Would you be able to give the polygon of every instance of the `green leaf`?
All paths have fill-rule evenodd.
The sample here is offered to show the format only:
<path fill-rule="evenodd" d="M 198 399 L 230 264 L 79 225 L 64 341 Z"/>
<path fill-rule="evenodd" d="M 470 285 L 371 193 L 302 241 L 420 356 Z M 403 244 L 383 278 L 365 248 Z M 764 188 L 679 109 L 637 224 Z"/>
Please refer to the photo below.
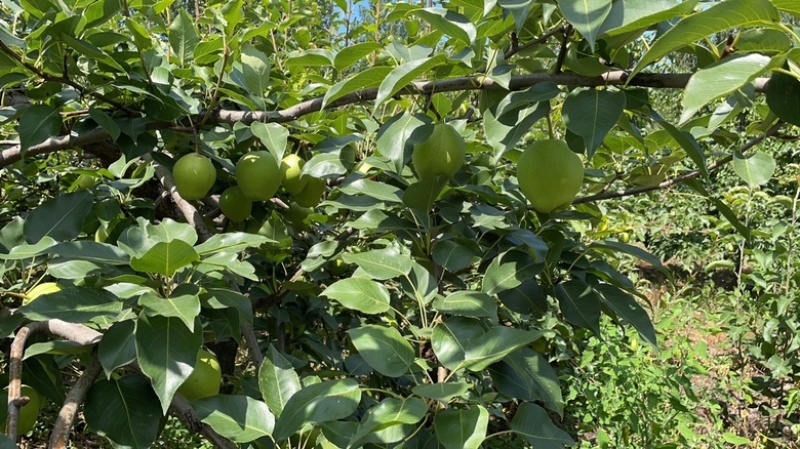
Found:
<path fill-rule="evenodd" d="M 506 112 L 510 112 L 516 109 L 525 108 L 529 107 L 541 102 L 546 102 L 551 100 L 559 95 L 561 91 L 557 84 L 550 82 L 542 82 L 523 90 L 508 93 L 497 103 L 496 110 L 496 114 L 501 118 Z"/>
<path fill-rule="evenodd" d="M 181 67 L 185 66 L 192 61 L 195 49 L 199 41 L 199 37 L 194 25 L 194 20 L 183 7 L 170 25 L 168 35 L 169 44 Z"/>
<path fill-rule="evenodd" d="M 771 178 L 776 167 L 776 163 L 772 156 L 763 152 L 759 151 L 750 155 L 745 156 L 736 151 L 734 155 L 733 167 L 736 174 L 751 187 L 766 184 Z"/>
<path fill-rule="evenodd" d="M 613 3 L 611 11 L 598 32 L 612 37 L 645 29 L 664 21 L 680 16 L 691 13 L 698 0 L 688 0 L 677 2 L 670 0 L 650 0 L 646 1 L 617 1 Z"/>
<path fill-rule="evenodd" d="M 383 285 L 371 280 L 359 278 L 348 278 L 336 282 L 324 290 L 321 295 L 334 299 L 341 303 L 346 308 L 368 314 L 374 314 L 386 312 L 390 309 L 390 297 L 387 288 Z"/>
<path fill-rule="evenodd" d="M 105 333 L 98 346 L 98 358 L 105 372 L 107 378 L 110 378 L 112 373 L 115 369 L 135 361 L 136 357 L 136 350 L 134 337 L 135 321 L 131 320 L 115 322 Z"/>
<path fill-rule="evenodd" d="M 239 252 L 247 248 L 258 247 L 265 243 L 275 243 L 275 241 L 269 238 L 260 235 L 243 232 L 232 232 L 234 233 L 215 234 L 207 240 L 194 248 L 197 253 L 202 256 L 219 252 Z"/>
<path fill-rule="evenodd" d="M 415 353 L 409 342 L 393 327 L 377 325 L 366 325 L 347 331 L 354 346 L 369 366 L 384 375 L 391 377 L 399 377 L 407 373 L 409 368 L 415 360 Z"/>
<path fill-rule="evenodd" d="M 104 64 L 122 73 L 126 72 L 126 69 L 122 66 L 106 52 L 87 42 L 76 38 L 65 33 L 61 33 L 59 37 L 67 46 L 90 59 L 102 64 Z"/>
<path fill-rule="evenodd" d="M 787 52 L 792 49 L 792 44 L 791 40 L 783 31 L 772 29 L 750 29 L 744 31 L 737 36 L 735 45 L 737 53 L 750 53 L 775 54 Z"/>
<path fill-rule="evenodd" d="M 31 245 L 24 244 L 13 246 L 8 254 L 0 254 L 0 259 L 7 260 L 20 260 L 35 257 L 45 253 L 48 248 L 58 244 L 55 240 L 50 237 L 44 237 L 35 244 Z"/>
<path fill-rule="evenodd" d="M 91 108 L 89 112 L 90 117 L 102 127 L 111 136 L 112 140 L 116 142 L 121 133 L 120 128 L 111 116 L 101 109 Z M 114 2 L 106 2 L 110 4 Z"/>
<path fill-rule="evenodd" d="M 470 266 L 478 255 L 475 250 L 459 243 L 453 240 L 441 240 L 436 242 L 432 255 L 434 261 L 448 271 L 452 272 L 456 272 Z"/>
<path fill-rule="evenodd" d="M 204 304 L 213 309 L 235 308 L 239 313 L 240 317 L 244 322 L 253 323 L 253 312 L 252 301 L 247 297 L 235 291 L 224 288 L 206 288 L 206 294 L 200 298 L 206 302 Z"/>
<path fill-rule="evenodd" d="M 210 36 L 200 41 L 194 50 L 193 59 L 194 64 L 199 65 L 203 65 L 212 64 L 219 60 L 221 56 L 221 53 L 224 47 L 224 39 L 220 36 Z"/>
<path fill-rule="evenodd" d="M 61 243 L 47 248 L 46 253 L 60 258 L 72 260 L 77 259 L 111 265 L 125 265 L 129 263 L 130 258 L 127 253 L 115 246 L 107 244 L 90 241 L 77 241 L 73 242 Z"/>
<path fill-rule="evenodd" d="M 195 318 L 200 314 L 200 300 L 198 296 L 193 294 L 185 294 L 167 298 L 163 298 L 152 292 L 146 293 L 139 298 L 138 303 L 142 308 L 142 312 L 151 317 L 158 316 L 179 318 L 189 330 L 194 331 Z"/>
<path fill-rule="evenodd" d="M 420 18 L 429 24 L 435 29 L 442 32 L 447 35 L 455 38 L 469 45 L 475 41 L 477 34 L 476 26 L 470 22 L 468 18 L 460 14 L 450 10 L 442 8 L 425 8 L 411 11 L 410 14 Z"/>
<path fill-rule="evenodd" d="M 750 439 L 742 437 L 730 432 L 726 432 L 722 434 L 722 440 L 727 443 L 732 444 L 739 446 L 744 445 L 750 446 L 754 443 Z"/>
<path fill-rule="evenodd" d="M 758 54 L 750 54 L 728 58 L 719 63 L 699 70 L 692 75 L 683 93 L 682 104 L 684 110 L 679 121 L 685 122 L 693 116 L 696 112 L 716 98 L 734 92 L 753 80 L 765 71 L 770 61 L 769 57 Z"/>
<path fill-rule="evenodd" d="M 300 380 L 289 360 L 280 353 L 274 347 L 270 346 L 269 352 L 266 356 L 258 373 L 258 383 L 260 391 L 271 411 L 277 416 L 281 415 L 289 399 L 302 388 Z"/>
<path fill-rule="evenodd" d="M 563 284 L 555 286 L 555 295 L 559 302 L 560 308 L 566 320 L 572 324 L 583 328 L 592 330 L 599 338 L 600 334 L 600 302 L 598 297 L 589 285 L 578 279 L 573 279 Z"/>
<path fill-rule="evenodd" d="M 361 392 L 356 379 L 343 379 L 341 380 L 326 381 L 305 387 L 290 398 L 275 425 L 274 437 L 276 441 L 280 442 L 292 435 L 306 423 L 323 423 L 337 420 L 347 417 L 357 410 L 361 397 Z"/>
<path fill-rule="evenodd" d="M 565 446 L 571 446 L 575 444 L 568 434 L 554 425 L 543 408 L 531 403 L 522 403 L 516 413 L 510 424 L 510 429 L 522 436 L 527 442 L 538 449 L 564 449 Z"/>
<path fill-rule="evenodd" d="M 334 56 L 329 50 L 323 49 L 312 49 L 310 50 L 290 52 L 286 62 L 286 67 L 292 71 L 303 71 L 310 67 L 323 67 L 333 65 Z"/>
<path fill-rule="evenodd" d="M 430 135 L 430 128 L 422 126 L 431 122 L 427 116 L 415 115 L 404 112 L 391 118 L 379 129 L 376 144 L 376 151 L 394 163 L 396 173 L 401 173 L 403 168 L 411 158 L 414 145 L 425 141 Z"/>
<path fill-rule="evenodd" d="M 68 288 L 40 297 L 19 309 L 20 312 L 33 321 L 43 321 L 51 319 L 57 319 L 73 323 L 85 323 L 100 317 L 113 318 L 122 310 L 123 302 L 106 290 L 83 287 L 68 287 Z"/>
<path fill-rule="evenodd" d="M 800 17 L 800 4 L 797 3 L 796 0 L 772 0 L 773 5 L 780 10 L 789 13 L 793 14 Z"/>
<path fill-rule="evenodd" d="M 336 100 L 356 91 L 363 89 L 375 88 L 379 86 L 388 75 L 392 72 L 393 68 L 384 66 L 377 66 L 356 73 L 332 86 L 327 90 L 323 99 L 322 108 L 324 108 L 332 103 Z"/>
<path fill-rule="evenodd" d="M 203 341 L 203 332 L 193 332 L 178 318 L 140 315 L 137 321 L 135 337 L 138 361 L 142 372 L 150 378 L 154 389 L 160 401 L 162 410 L 165 414 L 176 391 L 194 370 L 197 359 L 197 355 Z"/>
<path fill-rule="evenodd" d="M 466 398 L 466 393 L 470 390 L 471 385 L 467 383 L 442 382 L 444 383 L 426 384 L 416 386 L 412 389 L 413 393 L 426 398 L 433 399 L 446 403 L 447 403 L 454 398 Z"/>
<path fill-rule="evenodd" d="M 440 312 L 460 316 L 482 318 L 488 318 L 496 323 L 497 319 L 497 305 L 495 301 L 492 297 L 485 293 L 466 290 L 461 290 L 450 294 L 446 297 L 438 298 L 433 305 L 434 309 Z"/>
<path fill-rule="evenodd" d="M 386 280 L 407 275 L 410 271 L 412 267 L 412 262 L 409 256 L 402 254 L 395 248 L 385 248 L 378 250 L 373 250 L 360 253 L 346 253 L 342 254 L 342 259 L 347 263 L 352 264 L 356 264 L 370 276 L 373 280 Z"/>
<path fill-rule="evenodd" d="M 563 400 L 557 372 L 553 368 L 543 356 L 526 347 L 510 354 L 500 363 L 493 365 L 490 369 L 490 373 L 497 389 L 501 393 L 509 397 L 530 401 L 543 401 L 548 408 L 560 414 L 563 414 Z"/>
<path fill-rule="evenodd" d="M 437 440 L 447 449 L 478 449 L 485 437 L 488 426 L 489 414 L 485 408 L 479 405 L 474 405 L 467 409 L 448 409 L 437 412 L 434 418 L 434 429 Z"/>
<path fill-rule="evenodd" d="M 82 191 L 62 195 L 46 201 L 34 209 L 27 217 L 23 226 L 25 238 L 28 243 L 35 243 L 47 236 L 59 241 L 72 240 L 80 234 L 84 221 L 91 212 L 94 198 L 90 192 Z"/>
<path fill-rule="evenodd" d="M 351 45 L 342 49 L 335 55 L 333 63 L 334 67 L 339 71 L 343 71 L 349 68 L 361 59 L 371 54 L 376 51 L 383 49 L 383 46 L 376 42 L 363 42 L 353 45 Z"/>
<path fill-rule="evenodd" d="M 216 395 L 211 397 L 192 401 L 191 405 L 199 419 L 207 424 L 219 434 L 235 443 L 247 443 L 262 437 L 271 435 L 275 425 L 275 418 L 265 403 L 247 396 L 239 395 Z"/>
<path fill-rule="evenodd" d="M 482 336 L 463 342 L 465 349 L 465 358 L 462 366 L 470 370 L 477 372 L 502 359 L 513 352 L 540 338 L 544 331 L 529 331 L 502 326 L 494 326 Z"/>
<path fill-rule="evenodd" d="M 693 14 L 682 20 L 654 42 L 648 51 L 643 55 L 630 75 L 629 79 L 631 79 L 648 65 L 673 51 L 685 46 L 702 40 L 706 37 L 716 33 L 721 33 L 732 28 L 742 28 L 754 25 L 779 23 L 780 19 L 779 13 L 769 0 L 729 0 L 715 4 L 709 8 Z"/>
<path fill-rule="evenodd" d="M 424 213 L 428 213 L 442 191 L 450 179 L 445 176 L 438 176 L 431 178 L 421 179 L 409 185 L 404 192 L 403 203 L 407 207 L 412 208 Z"/>
<path fill-rule="evenodd" d="M 525 280 L 534 277 L 544 269 L 544 264 L 536 261 L 526 253 L 519 251 L 511 250 L 495 258 L 486 270 L 483 281 L 482 287 L 482 291 L 490 295 L 494 295 L 502 291 L 514 288 L 521 284 Z"/>
<path fill-rule="evenodd" d="M 174 240 L 169 242 L 159 242 L 148 251 L 140 257 L 134 257 L 131 261 L 131 266 L 134 270 L 150 273 L 157 273 L 166 276 L 171 276 L 177 271 L 199 260 L 199 256 L 192 246 L 181 240 Z"/>
<path fill-rule="evenodd" d="M 685 150 L 688 155 L 698 167 L 701 172 L 704 176 L 708 176 L 708 171 L 704 152 L 695 138 L 691 133 L 679 129 L 662 118 L 655 112 L 655 111 L 651 111 L 655 121 L 661 125 L 680 146 Z"/>
<path fill-rule="evenodd" d="M 118 446 L 140 449 L 150 448 L 158 436 L 162 414 L 158 404 L 158 400 L 146 378 L 137 374 L 131 374 L 116 380 L 100 380 L 93 384 L 87 395 L 83 410 L 87 424 L 94 430 L 108 438 Z"/>
<path fill-rule="evenodd" d="M 378 89 L 378 93 L 375 103 L 376 108 L 407 86 L 411 82 L 433 68 L 447 63 L 447 57 L 443 54 L 439 54 L 433 57 L 416 60 L 404 63 L 393 70 L 383 81 Z"/>
<path fill-rule="evenodd" d="M 494 150 L 494 162 L 499 161 L 503 154 L 509 150 L 515 148 L 517 144 L 530 130 L 535 123 L 550 114 L 550 103 L 544 101 L 525 108 L 508 110 L 497 116 L 489 109 L 484 114 L 483 127 L 487 141 Z"/>
<path fill-rule="evenodd" d="M 252 96 L 260 97 L 268 90 L 270 83 L 270 72 L 271 68 L 269 58 L 264 53 L 257 49 L 249 43 L 245 43 L 241 49 L 242 70 L 246 86 Z"/>
<path fill-rule="evenodd" d="M 405 437 L 404 428 L 408 425 L 418 423 L 427 413 L 428 407 L 423 401 L 417 398 L 408 398 L 398 399 L 391 398 L 385 399 L 375 406 L 369 409 L 361 421 L 356 431 L 351 438 L 348 447 L 359 447 L 366 442 L 377 444 L 387 444 L 399 441 Z"/>
<path fill-rule="evenodd" d="M 784 73 L 776 72 L 772 74 L 766 89 L 766 98 L 767 104 L 772 112 L 782 120 L 800 127 L 800 80 L 793 76 Z"/>
<path fill-rule="evenodd" d="M 22 156 L 31 147 L 41 143 L 51 137 L 58 136 L 62 126 L 62 120 L 58 109 L 45 105 L 33 105 L 24 110 L 19 120 L 19 126 L 18 130 Z"/>
<path fill-rule="evenodd" d="M 265 123 L 257 122 L 250 125 L 250 130 L 275 157 L 279 163 L 283 159 L 286 149 L 288 140 L 289 132 L 283 125 L 276 123 Z"/>
<path fill-rule="evenodd" d="M 403 190 L 386 183 L 363 179 L 354 179 L 353 181 L 339 187 L 340 192 L 350 195 L 363 195 L 383 201 L 394 203 L 402 203 Z"/>
<path fill-rule="evenodd" d="M 646 311 L 636 301 L 631 295 L 615 286 L 607 284 L 601 284 L 594 287 L 600 295 L 603 302 L 620 317 L 632 324 L 642 337 L 654 347 L 657 347 L 657 337 L 652 323 Z"/>
<path fill-rule="evenodd" d="M 562 111 L 563 116 L 568 130 L 583 138 L 587 153 L 587 158 L 591 159 L 607 134 L 619 120 L 626 105 L 626 94 L 621 91 L 601 90 L 593 89 L 576 89 L 566 96 Z"/>
<path fill-rule="evenodd" d="M 126 229 L 120 236 L 117 243 L 121 248 L 133 256 L 141 256 L 153 248 L 153 246 L 160 242 L 170 242 L 176 240 L 180 240 L 190 245 L 194 245 L 197 240 L 197 234 L 193 227 L 185 223 L 180 223 L 168 218 L 157 224 L 153 224 L 148 222 L 142 218 L 137 219 L 137 226 L 132 226 Z"/>
<path fill-rule="evenodd" d="M 684 182 L 684 184 L 701 194 L 713 203 L 717 209 L 746 240 L 750 241 L 751 237 L 750 229 L 743 223 L 739 220 L 737 216 L 725 203 L 711 195 L 711 193 L 699 182 L 695 179 L 691 179 Z M 669 273 L 665 268 L 662 272 Z"/>
<path fill-rule="evenodd" d="M 601 26 L 611 10 L 612 0 L 558 0 L 557 3 L 565 19 L 571 23 L 574 27 L 588 41 L 593 53 L 595 46 L 595 41 Z"/>
<path fill-rule="evenodd" d="M 466 344 L 471 340 L 479 337 L 485 334 L 484 330 L 477 320 L 460 317 L 455 317 L 443 321 L 437 324 L 434 328 L 431 339 L 432 348 L 440 363 L 447 368 L 451 370 L 456 369 L 465 360 L 466 354 Z"/>
<path fill-rule="evenodd" d="M 515 24 L 516 32 L 519 34 L 523 28 L 528 17 L 531 7 L 535 4 L 534 0 L 493 0 L 484 2 L 484 16 L 488 15 L 491 10 L 497 2 L 501 6 L 505 14 L 510 14 L 513 18 Z"/>

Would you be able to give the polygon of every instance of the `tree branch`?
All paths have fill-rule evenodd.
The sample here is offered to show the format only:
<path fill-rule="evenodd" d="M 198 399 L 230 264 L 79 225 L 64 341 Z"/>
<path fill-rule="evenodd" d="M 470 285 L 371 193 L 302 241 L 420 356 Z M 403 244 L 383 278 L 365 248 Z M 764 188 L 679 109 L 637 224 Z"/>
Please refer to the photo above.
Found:
<path fill-rule="evenodd" d="M 26 341 L 32 335 L 39 333 L 47 333 L 83 345 L 92 345 L 98 343 L 102 337 L 102 334 L 81 324 L 69 323 L 59 320 L 51 320 L 31 323 L 20 329 L 17 333 L 11 345 L 9 367 L 8 410 L 8 415 L 6 425 L 6 434 L 12 441 L 16 441 L 17 436 L 17 427 L 20 407 L 28 402 L 20 401 L 21 389 L 22 361 Z"/>
<path fill-rule="evenodd" d="M 509 86 L 511 91 L 521 90 L 545 82 L 551 82 L 558 85 L 575 87 L 620 86 L 684 89 L 692 74 L 660 74 L 640 73 L 631 79 L 625 71 L 612 71 L 600 76 L 590 77 L 569 73 L 550 74 L 545 73 L 515 76 L 511 78 Z M 208 123 L 240 123 L 249 124 L 255 122 L 288 122 L 309 114 L 322 110 L 323 98 L 317 97 L 280 111 L 256 111 L 216 110 L 211 114 Z M 422 95 L 433 92 L 447 92 L 471 90 L 504 90 L 496 82 L 483 76 L 472 76 L 444 80 L 412 83 L 397 95 Z M 101 141 L 110 137 L 108 133 L 99 128 L 78 137 L 66 136 L 53 137 L 42 143 L 31 147 L 25 152 L 26 157 L 67 149 Z M 332 109 L 352 104 L 371 101 L 377 97 L 378 89 L 364 89 L 346 95 L 326 105 L 324 109 Z M 0 152 L 0 169 L 21 159 L 21 146 L 15 146 Z M 756 92 L 764 93 L 769 78 L 757 78 L 754 82 Z M 171 122 L 152 123 L 148 129 L 162 129 L 174 126 Z M 199 120 L 203 116 L 196 116 L 193 121 Z"/>
<path fill-rule="evenodd" d="M 55 449 L 66 449 L 70 434 L 77 411 L 79 407 L 84 401 L 87 394 L 102 370 L 102 366 L 98 360 L 96 354 L 93 354 L 93 360 L 92 364 L 88 366 L 78 380 L 70 390 L 56 420 L 52 430 L 48 448 Z"/>
<path fill-rule="evenodd" d="M 200 243 L 208 240 L 212 235 L 202 220 L 202 216 L 192 204 L 182 198 L 175 187 L 174 181 L 170 172 L 167 168 L 159 164 L 156 164 L 156 174 L 164 189 L 170 193 L 173 201 L 176 205 L 189 224 L 197 230 Z M 240 329 L 247 345 L 249 355 L 255 366 L 257 373 L 263 361 L 263 356 L 260 350 L 257 337 L 252 327 L 246 323 L 241 323 Z M 233 289 L 240 293 L 238 286 L 232 282 L 230 284 Z"/>
<path fill-rule="evenodd" d="M 579 204 L 603 200 L 637 195 L 657 190 L 666 189 L 675 185 L 701 176 L 702 172 L 698 169 L 664 181 L 656 185 L 639 187 L 630 189 L 599 193 L 598 194 L 576 198 L 572 204 Z M 776 134 L 784 123 L 779 121 L 766 132 L 747 141 L 738 151 L 743 153 L 757 145 L 767 138 Z M 711 173 L 719 169 L 733 160 L 733 155 L 729 155 L 707 166 L 707 171 Z"/>
<path fill-rule="evenodd" d="M 197 230 L 200 241 L 203 242 L 209 239 L 212 235 L 202 220 L 202 216 L 195 207 L 181 197 L 177 191 L 175 184 L 170 171 L 165 167 L 157 163 L 155 165 L 156 175 L 166 191 L 169 192 L 173 201 L 191 226 Z"/>
<path fill-rule="evenodd" d="M 693 74 L 662 74 L 640 73 L 631 79 L 626 71 L 612 71 L 599 76 L 591 77 L 568 73 L 551 74 L 547 73 L 513 76 L 508 85 L 511 91 L 521 90 L 540 83 L 549 82 L 564 86 L 586 87 L 607 86 L 623 86 L 658 88 L 684 88 Z M 217 110 L 211 118 L 216 123 L 289 122 L 302 116 L 322 110 L 323 97 L 313 98 L 281 111 L 247 111 Z M 412 83 L 397 95 L 423 95 L 434 92 L 446 92 L 472 90 L 504 90 L 495 81 L 481 76 L 471 76 L 438 81 L 418 82 Z M 346 95 L 326 105 L 324 109 L 331 109 L 351 104 L 375 100 L 379 89 L 363 89 Z M 754 80 L 755 90 L 763 93 L 769 78 L 759 78 Z"/>

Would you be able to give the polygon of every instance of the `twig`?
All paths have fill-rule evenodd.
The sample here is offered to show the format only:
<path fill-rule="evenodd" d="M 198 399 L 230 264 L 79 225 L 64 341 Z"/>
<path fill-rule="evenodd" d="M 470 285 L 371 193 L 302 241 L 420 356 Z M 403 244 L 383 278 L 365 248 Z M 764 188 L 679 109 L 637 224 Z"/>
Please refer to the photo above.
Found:
<path fill-rule="evenodd" d="M 656 185 L 639 187 L 625 190 L 614 191 L 576 198 L 572 204 L 579 204 L 609 199 L 626 197 L 663 189 L 666 189 L 675 185 L 701 176 L 704 173 L 698 169 L 693 171 L 664 181 Z M 738 151 L 743 153 L 760 143 L 768 137 L 775 135 L 784 123 L 780 121 L 763 134 L 755 137 L 746 142 Z M 733 155 L 729 155 L 707 166 L 708 173 L 716 171 L 733 160 Z"/>
<path fill-rule="evenodd" d="M 567 25 L 562 24 L 550 30 L 538 38 L 532 41 L 516 47 L 512 47 L 505 55 L 506 60 L 518 53 L 532 47 L 546 42 L 549 38 L 558 33 L 566 30 Z"/>
<path fill-rule="evenodd" d="M 77 411 L 79 407 L 83 402 L 87 394 L 102 370 L 102 366 L 98 360 L 96 354 L 94 354 L 92 364 L 88 366 L 78 380 L 70 390 L 62 407 L 59 413 L 51 434 L 48 448 L 53 449 L 66 449 L 70 434 Z"/>
<path fill-rule="evenodd" d="M 559 53 L 557 59 L 556 64 L 553 70 L 553 74 L 560 74 L 564 63 L 567 51 L 567 46 L 569 42 L 570 35 L 572 34 L 573 28 L 571 25 L 568 25 L 564 31 Z"/>

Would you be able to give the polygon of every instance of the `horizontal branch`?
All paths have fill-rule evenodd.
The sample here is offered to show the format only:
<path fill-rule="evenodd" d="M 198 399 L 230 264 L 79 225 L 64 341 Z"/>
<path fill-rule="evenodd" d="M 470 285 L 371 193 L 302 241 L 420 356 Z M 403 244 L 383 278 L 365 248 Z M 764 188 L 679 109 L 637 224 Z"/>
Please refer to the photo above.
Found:
<path fill-rule="evenodd" d="M 550 74 L 546 73 L 515 76 L 511 78 L 509 85 L 510 90 L 521 90 L 541 83 L 550 82 L 558 85 L 575 87 L 622 86 L 681 89 L 686 86 L 692 74 L 657 74 L 641 73 L 630 79 L 626 71 L 612 71 L 601 76 L 591 77 L 567 73 Z M 323 97 L 318 97 L 279 111 L 242 111 L 221 109 L 212 112 L 207 124 L 227 123 L 280 122 L 288 122 L 323 109 Z M 412 83 L 396 95 L 414 95 L 471 90 L 503 90 L 503 86 L 484 76 L 472 76 L 444 80 Z M 32 146 L 25 152 L 25 156 L 33 156 L 72 148 L 99 142 L 110 138 L 109 134 L 100 127 L 81 136 L 59 136 L 50 138 L 39 144 Z M 333 109 L 352 104 L 376 100 L 378 89 L 363 89 L 346 95 L 326 105 L 324 109 Z M 17 145 L 0 151 L 0 168 L 7 166 L 20 160 L 22 155 L 21 147 Z M 757 78 L 754 82 L 756 92 L 764 92 L 770 78 Z M 160 122 L 150 124 L 148 128 L 153 130 L 173 127 L 172 123 Z M 196 123 L 202 116 L 193 117 Z"/>
<path fill-rule="evenodd" d="M 542 83 L 549 82 L 559 85 L 576 87 L 623 86 L 658 88 L 685 88 L 692 74 L 659 74 L 641 73 L 630 79 L 625 71 L 613 71 L 599 76 L 591 77 L 568 73 L 551 74 L 547 73 L 512 76 L 508 88 L 513 91 L 520 90 Z M 212 116 L 212 120 L 218 123 L 289 122 L 307 114 L 317 112 L 323 109 L 323 97 L 318 97 L 280 111 L 246 111 L 218 110 Z M 421 95 L 434 93 L 473 90 L 503 90 L 505 89 L 493 80 L 483 76 L 472 76 L 444 80 L 412 83 L 397 95 Z M 351 104 L 375 100 L 378 92 L 377 88 L 360 90 L 346 95 L 326 105 L 324 109 L 332 109 Z M 769 78 L 759 78 L 754 81 L 756 92 L 764 92 Z"/>

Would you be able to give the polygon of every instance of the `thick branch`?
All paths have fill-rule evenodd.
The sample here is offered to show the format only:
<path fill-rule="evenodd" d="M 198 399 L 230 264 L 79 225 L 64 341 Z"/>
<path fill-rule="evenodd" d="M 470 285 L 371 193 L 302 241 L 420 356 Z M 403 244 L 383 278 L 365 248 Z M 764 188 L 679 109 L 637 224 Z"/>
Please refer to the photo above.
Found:
<path fill-rule="evenodd" d="M 177 191 L 175 184 L 170 171 L 165 167 L 159 164 L 155 164 L 156 175 L 166 191 L 169 192 L 173 201 L 184 216 L 189 224 L 197 230 L 199 239 L 203 242 L 210 238 L 211 234 L 202 219 L 202 216 L 195 207 L 181 197 Z"/>
<path fill-rule="evenodd" d="M 666 189 L 675 185 L 701 176 L 704 173 L 698 169 L 664 181 L 659 184 L 609 192 L 605 192 L 593 195 L 577 198 L 572 204 L 579 204 L 592 202 L 602 200 L 632 196 L 657 190 Z M 757 145 L 767 138 L 776 134 L 784 123 L 780 121 L 763 134 L 755 137 L 747 141 L 738 151 L 742 154 Z M 707 169 L 709 173 L 716 171 L 733 160 L 733 155 L 731 154 L 713 163 L 708 165 Z"/>
<path fill-rule="evenodd" d="M 589 77 L 568 73 L 551 74 L 547 73 L 516 76 L 512 77 L 509 86 L 512 91 L 524 89 L 540 83 L 549 82 L 565 86 L 583 86 L 587 87 L 611 85 L 656 88 L 684 88 L 692 74 L 656 74 L 640 73 L 630 80 L 627 73 L 622 71 L 613 71 L 597 77 Z M 318 97 L 280 111 L 251 111 L 217 110 L 211 114 L 208 123 L 219 123 L 288 122 L 308 114 L 322 110 L 323 97 Z M 500 90 L 504 89 L 492 80 L 483 76 L 473 76 L 445 80 L 413 83 L 397 95 L 429 94 L 435 92 L 446 92 L 470 90 Z M 34 156 L 94 143 L 110 138 L 109 134 L 99 128 L 84 135 L 76 137 L 66 136 L 53 137 L 42 143 L 31 147 L 25 152 L 26 156 Z M 332 109 L 352 104 L 374 100 L 377 96 L 377 89 L 364 89 L 344 96 L 326 105 L 325 109 Z M 0 152 L 0 169 L 21 159 L 21 146 L 15 146 Z M 756 92 L 764 92 L 769 78 L 758 78 L 754 82 Z M 162 129 L 172 127 L 171 123 L 152 123 L 149 129 Z M 202 115 L 194 118 L 200 120 Z"/>
<path fill-rule="evenodd" d="M 513 91 L 524 89 L 540 83 L 549 82 L 565 86 L 603 86 L 612 85 L 657 88 L 684 88 L 692 74 L 658 74 L 640 73 L 630 80 L 627 71 L 613 71 L 597 77 L 590 77 L 569 73 L 551 74 L 547 73 L 513 76 L 508 87 Z M 292 107 L 277 112 L 263 111 L 242 111 L 222 110 L 216 111 L 211 120 L 218 123 L 287 122 L 322 109 L 323 97 L 299 103 Z M 413 83 L 399 93 L 399 95 L 422 94 L 471 90 L 502 90 L 503 88 L 494 81 L 482 76 L 472 76 L 438 81 L 419 82 Z M 355 103 L 370 101 L 376 99 L 378 89 L 364 89 L 346 95 L 326 105 L 324 109 L 331 109 Z M 759 78 L 754 81 L 756 92 L 763 92 L 769 78 Z"/>
<path fill-rule="evenodd" d="M 25 156 L 29 157 L 69 149 L 99 142 L 110 138 L 110 136 L 104 129 L 98 128 L 80 136 L 73 136 L 67 135 L 52 137 L 39 144 L 29 147 L 25 152 Z M 0 152 L 0 168 L 10 165 L 22 159 L 21 145 L 15 145 Z"/>
<path fill-rule="evenodd" d="M 70 390 L 54 424 L 50 439 L 48 448 L 53 449 L 66 449 L 70 434 L 77 411 L 79 407 L 83 402 L 87 394 L 102 370 L 102 366 L 94 354 L 92 364 L 88 366 L 78 380 Z"/>

